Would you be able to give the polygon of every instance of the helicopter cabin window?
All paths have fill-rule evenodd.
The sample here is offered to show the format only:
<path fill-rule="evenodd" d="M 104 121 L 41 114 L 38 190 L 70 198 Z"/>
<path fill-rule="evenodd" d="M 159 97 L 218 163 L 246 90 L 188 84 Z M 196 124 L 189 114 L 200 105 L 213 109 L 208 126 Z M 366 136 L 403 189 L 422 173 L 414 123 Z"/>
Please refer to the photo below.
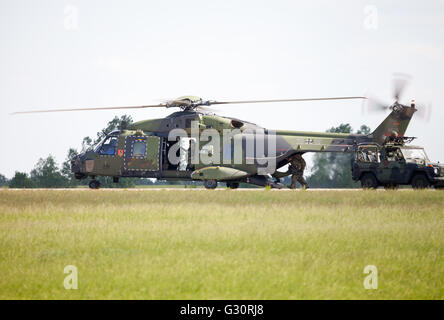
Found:
<path fill-rule="evenodd" d="M 143 139 L 136 139 L 133 144 L 133 154 L 132 152 L 133 157 L 143 157 L 143 159 L 146 155 L 146 141 Z"/>
<path fill-rule="evenodd" d="M 100 148 L 99 153 L 101 155 L 115 155 L 115 151 L 117 144 L 118 138 L 115 136 L 110 136 L 105 139 Z"/>

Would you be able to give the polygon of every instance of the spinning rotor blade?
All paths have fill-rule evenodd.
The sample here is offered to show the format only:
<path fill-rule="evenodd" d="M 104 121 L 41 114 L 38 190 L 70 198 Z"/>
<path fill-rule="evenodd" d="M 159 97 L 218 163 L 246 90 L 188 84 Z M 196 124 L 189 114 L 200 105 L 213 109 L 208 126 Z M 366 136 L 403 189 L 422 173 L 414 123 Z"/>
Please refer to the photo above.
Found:
<path fill-rule="evenodd" d="M 39 110 L 31 111 L 24 111 L 11 113 L 11 115 L 24 114 L 40 113 L 61 112 L 83 111 L 105 110 L 127 109 L 139 109 L 148 108 L 163 107 L 167 107 L 167 105 L 165 104 L 161 104 L 157 105 L 137 106 L 110 107 L 104 107 L 84 108 L 80 108 L 58 109 Z"/>
<path fill-rule="evenodd" d="M 425 104 L 423 104 L 419 103 L 421 104 L 416 104 L 417 111 L 416 114 L 420 120 L 421 119 L 423 121 L 428 122 L 430 121 L 432 110 L 432 105 L 431 103 Z"/>
<path fill-rule="evenodd" d="M 261 103 L 266 103 L 287 102 L 293 102 L 314 101 L 336 100 L 341 100 L 362 99 L 368 99 L 365 97 L 358 96 L 354 97 L 337 97 L 319 98 L 315 98 L 283 99 L 261 100 L 252 100 L 230 101 L 208 101 L 209 106 L 210 105 L 223 104 L 240 104 Z"/>
<path fill-rule="evenodd" d="M 11 115 L 22 114 L 42 113 L 61 112 L 83 111 L 106 110 L 133 109 L 153 108 L 160 107 L 170 108 L 173 107 L 178 107 L 184 110 L 191 110 L 198 109 L 206 111 L 214 111 L 207 107 L 212 105 L 233 104 L 261 103 L 278 102 L 287 102 L 310 101 L 335 100 L 365 99 L 367 97 L 344 97 L 322 98 L 294 99 L 285 99 L 263 100 L 228 101 L 204 101 L 197 97 L 184 97 L 178 99 L 167 101 L 167 102 L 155 105 L 137 106 L 109 107 L 79 108 L 59 109 L 37 110 L 15 112 Z"/>
<path fill-rule="evenodd" d="M 385 112 L 390 109 L 390 105 L 379 100 L 371 96 L 367 98 L 366 103 L 366 108 L 369 113 L 372 112 Z"/>
<path fill-rule="evenodd" d="M 396 73 L 392 76 L 394 76 L 393 83 L 393 97 L 395 101 L 399 101 L 400 97 L 408 84 L 411 78 L 409 75 L 401 73 Z"/>

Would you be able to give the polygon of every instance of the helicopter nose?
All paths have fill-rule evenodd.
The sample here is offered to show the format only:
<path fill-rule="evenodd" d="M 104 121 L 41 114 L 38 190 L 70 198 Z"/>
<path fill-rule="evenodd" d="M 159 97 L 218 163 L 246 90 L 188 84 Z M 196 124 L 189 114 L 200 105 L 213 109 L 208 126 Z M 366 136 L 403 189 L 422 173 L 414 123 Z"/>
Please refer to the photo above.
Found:
<path fill-rule="evenodd" d="M 71 171 L 74 173 L 80 172 L 81 162 L 79 155 L 78 155 L 71 159 Z"/>
<path fill-rule="evenodd" d="M 84 166 L 85 160 L 84 162 L 85 155 L 82 153 L 76 156 L 71 159 L 71 171 L 77 176 L 84 173 L 84 170 L 82 170 Z"/>

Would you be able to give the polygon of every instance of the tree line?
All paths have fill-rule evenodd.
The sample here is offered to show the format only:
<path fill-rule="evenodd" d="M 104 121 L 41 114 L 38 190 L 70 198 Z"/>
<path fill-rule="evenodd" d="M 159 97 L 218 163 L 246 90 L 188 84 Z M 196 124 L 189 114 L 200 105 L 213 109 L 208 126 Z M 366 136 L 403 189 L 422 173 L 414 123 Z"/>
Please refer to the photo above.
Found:
<path fill-rule="evenodd" d="M 11 188 L 72 188 L 87 185 L 89 180 L 77 180 L 71 172 L 71 165 L 70 160 L 80 152 L 74 148 L 69 148 L 65 161 L 59 166 L 53 156 L 49 155 L 45 158 L 40 158 L 30 173 L 16 171 L 12 179 L 8 180 L 4 175 L 0 174 L 0 187 L 8 186 Z M 351 175 L 350 164 L 352 157 L 352 153 L 316 153 L 313 158 L 313 165 L 310 171 L 305 173 L 310 187 L 317 188 L 352 188 L 359 187 L 359 184 L 353 181 Z M 162 184 L 196 184 L 193 182 L 176 182 L 154 181 L 150 179 L 134 178 L 121 178 L 118 183 L 113 183 L 112 177 L 97 177 L 103 188 L 131 188 L 139 185 Z M 88 136 L 82 140 L 82 150 L 93 147 L 113 131 L 118 129 L 122 121 L 126 121 L 130 125 L 134 120 L 128 115 L 124 115 L 120 117 L 115 116 L 111 121 L 109 121 L 104 129 L 97 133 L 96 137 L 92 138 Z M 330 128 L 325 132 L 340 133 L 352 133 L 354 132 L 350 124 L 340 124 L 339 126 Z M 370 134 L 370 127 L 363 125 L 354 133 L 363 134 Z M 290 177 L 286 177 L 282 182 L 285 184 L 289 184 Z"/>

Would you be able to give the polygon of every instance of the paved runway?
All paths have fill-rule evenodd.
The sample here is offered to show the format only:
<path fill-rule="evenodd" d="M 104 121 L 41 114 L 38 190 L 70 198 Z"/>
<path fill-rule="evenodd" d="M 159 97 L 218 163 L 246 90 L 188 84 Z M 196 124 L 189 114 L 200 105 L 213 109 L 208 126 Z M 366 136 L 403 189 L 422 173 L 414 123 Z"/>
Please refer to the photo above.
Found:
<path fill-rule="evenodd" d="M 44 189 L 40 188 L 28 189 L 7 189 L 9 188 L 0 189 L 0 192 L 8 190 L 11 191 L 24 191 L 22 190 L 31 191 L 60 191 L 83 192 L 109 192 L 136 191 L 180 191 L 190 192 L 207 191 L 231 191 L 229 192 L 257 191 L 287 192 L 303 191 L 302 189 L 298 189 L 294 190 L 286 188 L 282 189 L 273 189 L 267 190 L 264 188 L 239 188 L 235 190 L 230 190 L 226 188 L 219 188 L 212 190 L 207 190 L 204 188 L 189 188 L 179 187 L 177 188 L 130 188 L 126 189 L 120 188 L 105 188 L 94 190 L 87 188 L 64 188 Z M 348 191 L 352 191 L 356 192 L 365 190 L 359 188 L 349 189 L 333 189 L 311 188 L 303 192 L 323 191 L 321 192 L 341 191 L 343 192 Z M 407 189 L 399 189 L 395 191 L 412 191 L 414 190 L 409 188 Z M 385 188 L 380 188 L 375 191 L 385 191 Z"/>

